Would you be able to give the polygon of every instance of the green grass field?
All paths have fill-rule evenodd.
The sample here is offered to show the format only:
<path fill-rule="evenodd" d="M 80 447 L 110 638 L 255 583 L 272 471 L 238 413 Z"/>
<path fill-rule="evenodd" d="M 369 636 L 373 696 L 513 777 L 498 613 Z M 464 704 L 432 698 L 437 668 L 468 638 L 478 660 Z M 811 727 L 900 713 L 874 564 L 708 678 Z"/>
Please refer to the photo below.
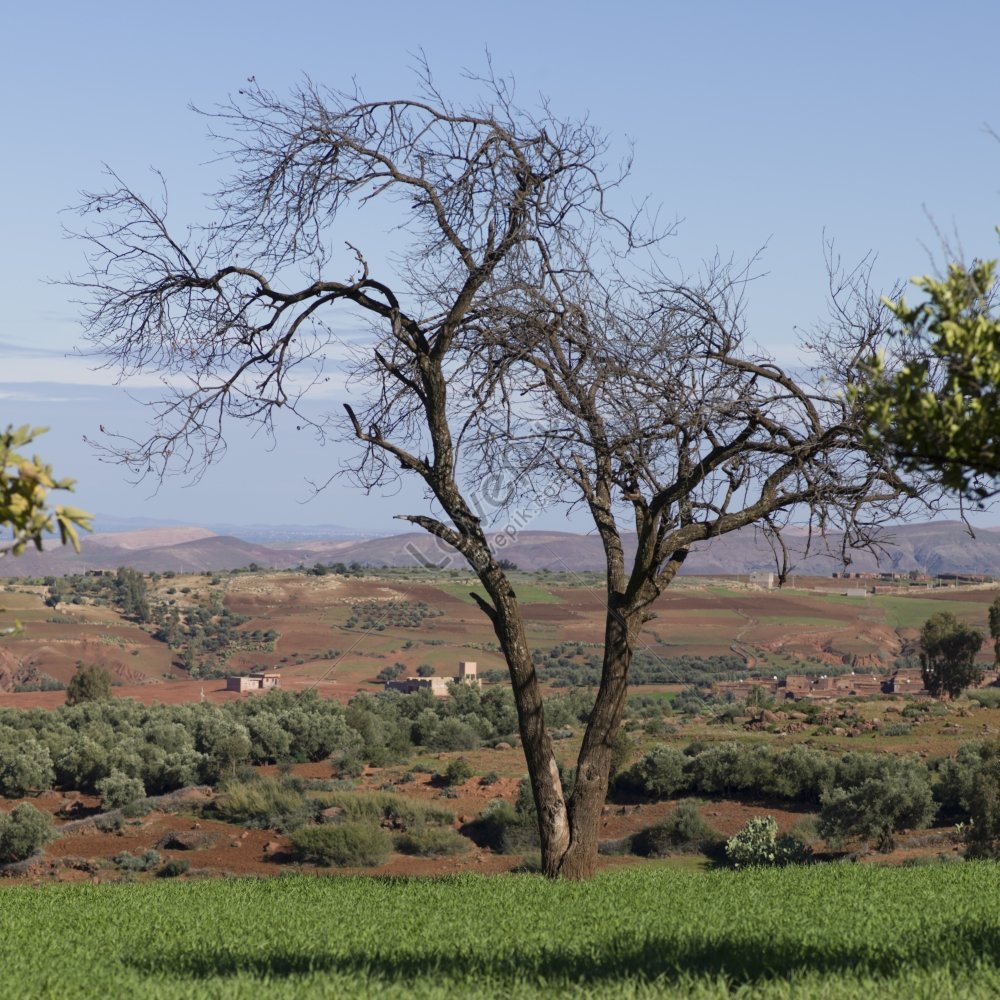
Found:
<path fill-rule="evenodd" d="M 560 996 L 779 997 L 995 997 L 1000 989 L 1000 866 L 972 863 L 901 869 L 846 865 L 770 870 L 700 872 L 648 867 L 606 873 L 589 884 L 548 883 L 535 876 L 462 877 L 439 880 L 311 877 L 139 884 L 0 888 L 0 963 L 3 997 L 177 997 Z"/>

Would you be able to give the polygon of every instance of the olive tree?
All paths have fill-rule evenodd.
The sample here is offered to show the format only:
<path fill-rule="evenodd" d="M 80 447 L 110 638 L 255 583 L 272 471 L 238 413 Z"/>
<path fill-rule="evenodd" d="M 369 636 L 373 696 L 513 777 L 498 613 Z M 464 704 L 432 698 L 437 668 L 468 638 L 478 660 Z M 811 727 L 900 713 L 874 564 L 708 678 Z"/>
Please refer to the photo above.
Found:
<path fill-rule="evenodd" d="M 890 316 L 867 284 L 868 269 L 832 270 L 832 309 L 803 364 L 787 371 L 753 344 L 746 327 L 745 296 L 754 271 L 715 260 L 694 275 L 676 274 L 658 231 L 612 208 L 629 163 L 609 169 L 606 137 L 590 123 L 519 108 L 505 80 L 482 79 L 483 100 L 459 107 L 436 91 L 427 74 L 417 99 L 374 100 L 305 83 L 285 98 L 251 82 L 209 117 L 216 143 L 232 168 L 202 226 L 175 227 L 163 201 L 149 200 L 112 173 L 109 189 L 84 196 L 82 236 L 90 242 L 91 271 L 75 279 L 91 344 L 123 378 L 142 370 L 159 373 L 168 389 L 153 406 L 149 436 L 111 436 L 103 446 L 135 473 L 161 475 L 172 468 L 198 475 L 224 451 L 227 420 L 246 420 L 272 430 L 279 411 L 293 411 L 298 425 L 353 439 L 359 447 L 347 473 L 365 490 L 383 489 L 402 475 L 422 481 L 432 505 L 402 516 L 469 562 L 486 594 L 476 599 L 491 623 L 507 663 L 539 825 L 544 872 L 584 878 L 595 869 L 599 824 L 634 651 L 657 598 L 674 579 L 693 545 L 753 525 L 771 538 L 783 578 L 790 564 L 781 530 L 791 521 L 806 522 L 844 547 L 871 542 L 880 519 L 903 516 L 915 494 L 880 448 L 866 443 L 861 409 L 845 392 L 883 341 Z M 580 748 L 573 791 L 564 792 L 519 600 L 490 529 L 524 523 L 523 512 L 560 503 L 589 513 L 606 556 L 606 625 L 601 680 Z M 349 377 L 354 399 L 339 422 L 312 420 L 304 401 L 326 364 Z M 393 252 L 377 260 L 348 229 L 351 210 L 395 223 Z M 343 344 L 336 323 L 366 322 L 368 341 Z M 624 535 L 636 533 L 635 556 L 627 556 Z"/>
<path fill-rule="evenodd" d="M 940 612 L 930 617 L 923 625 L 920 635 L 920 656 L 923 682 L 926 689 L 936 698 L 944 694 L 955 699 L 968 687 L 981 681 L 984 671 L 975 661 L 984 640 L 981 632 L 961 622 L 951 612 Z"/>

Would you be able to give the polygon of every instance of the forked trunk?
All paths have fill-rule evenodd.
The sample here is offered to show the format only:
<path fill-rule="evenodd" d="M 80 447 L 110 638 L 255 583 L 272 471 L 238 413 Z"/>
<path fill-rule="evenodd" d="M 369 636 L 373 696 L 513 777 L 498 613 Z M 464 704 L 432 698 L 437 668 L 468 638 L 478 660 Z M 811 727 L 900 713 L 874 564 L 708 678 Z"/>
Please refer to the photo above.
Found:
<path fill-rule="evenodd" d="M 637 613 L 626 615 L 612 605 L 607 619 L 602 680 L 578 756 L 575 786 L 568 803 L 568 842 L 562 852 L 546 851 L 547 840 L 555 846 L 555 830 L 547 830 L 539 812 L 539 824 L 542 843 L 543 869 L 546 875 L 580 880 L 592 877 L 596 871 L 601 819 L 607 797 L 614 741 L 619 730 L 626 701 L 628 672 L 641 619 Z"/>

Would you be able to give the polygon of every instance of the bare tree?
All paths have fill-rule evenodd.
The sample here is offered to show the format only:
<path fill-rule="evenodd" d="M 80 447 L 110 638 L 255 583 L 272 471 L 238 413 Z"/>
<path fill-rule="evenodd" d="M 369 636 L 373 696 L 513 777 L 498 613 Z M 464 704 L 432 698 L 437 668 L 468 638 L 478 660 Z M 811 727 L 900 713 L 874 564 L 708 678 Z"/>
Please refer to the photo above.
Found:
<path fill-rule="evenodd" d="M 846 544 L 871 542 L 877 520 L 902 514 L 916 493 L 865 440 L 858 411 L 843 390 L 884 337 L 888 319 L 862 268 L 831 289 L 835 313 L 816 339 L 813 368 L 790 374 L 750 347 L 743 321 L 749 271 L 717 261 L 696 277 L 670 278 L 660 234 L 611 211 L 610 198 L 629 168 L 607 169 L 605 138 L 591 124 L 520 110 L 504 80 L 481 79 L 486 101 L 456 109 L 424 74 L 420 100 L 374 101 L 305 84 L 286 100 L 252 82 L 210 119 L 235 173 L 218 192 L 212 222 L 179 235 L 167 225 L 166 212 L 115 178 L 114 189 L 85 198 L 92 270 L 74 282 L 84 295 L 90 341 L 122 374 L 157 371 L 174 387 L 155 407 L 154 429 L 147 439 L 112 438 L 109 450 L 136 472 L 162 475 L 171 465 L 198 474 L 222 452 L 227 419 L 254 420 L 269 428 L 276 408 L 296 408 L 331 358 L 364 392 L 364 404 L 347 408 L 343 429 L 362 445 L 350 472 L 365 489 L 381 488 L 400 474 L 420 477 L 433 500 L 429 512 L 402 515 L 459 552 L 475 570 L 488 596 L 478 601 L 494 628 L 508 665 L 539 823 L 545 873 L 584 878 L 594 871 L 600 811 L 608 789 L 611 747 L 623 715 L 631 656 L 656 598 L 673 579 L 694 544 L 748 525 L 762 526 L 782 554 L 781 530 L 792 517 L 807 518 L 819 533 L 838 527 Z M 564 795 L 517 595 L 494 550 L 473 497 L 476 482 L 512 468 L 500 506 L 538 497 L 587 508 L 602 541 L 607 560 L 607 614 L 602 678 L 580 750 L 573 793 Z M 376 268 L 360 248 L 339 262 L 331 245 L 348 207 L 372 210 L 391 206 L 399 244 L 394 258 Z M 328 322 L 349 314 L 370 321 L 370 342 L 346 359 Z M 637 554 L 625 559 L 624 531 L 638 532 Z"/>

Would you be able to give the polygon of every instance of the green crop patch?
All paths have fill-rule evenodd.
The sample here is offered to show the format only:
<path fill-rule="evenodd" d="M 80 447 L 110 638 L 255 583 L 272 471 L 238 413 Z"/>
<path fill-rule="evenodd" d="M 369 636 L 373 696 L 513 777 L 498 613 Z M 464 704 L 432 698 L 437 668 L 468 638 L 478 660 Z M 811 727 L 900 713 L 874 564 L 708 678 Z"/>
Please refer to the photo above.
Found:
<path fill-rule="evenodd" d="M 550 882 L 531 876 L 418 879 L 290 877 L 277 879 L 0 888 L 0 952 L 4 995 L 23 997 L 335 997 L 406 996 L 428 997 L 633 996 L 702 997 L 987 997 L 999 994 L 1000 869 L 990 864 L 963 863 L 904 869 L 836 865 L 770 870 L 700 872 L 649 866 L 606 873 L 589 883 Z"/>

